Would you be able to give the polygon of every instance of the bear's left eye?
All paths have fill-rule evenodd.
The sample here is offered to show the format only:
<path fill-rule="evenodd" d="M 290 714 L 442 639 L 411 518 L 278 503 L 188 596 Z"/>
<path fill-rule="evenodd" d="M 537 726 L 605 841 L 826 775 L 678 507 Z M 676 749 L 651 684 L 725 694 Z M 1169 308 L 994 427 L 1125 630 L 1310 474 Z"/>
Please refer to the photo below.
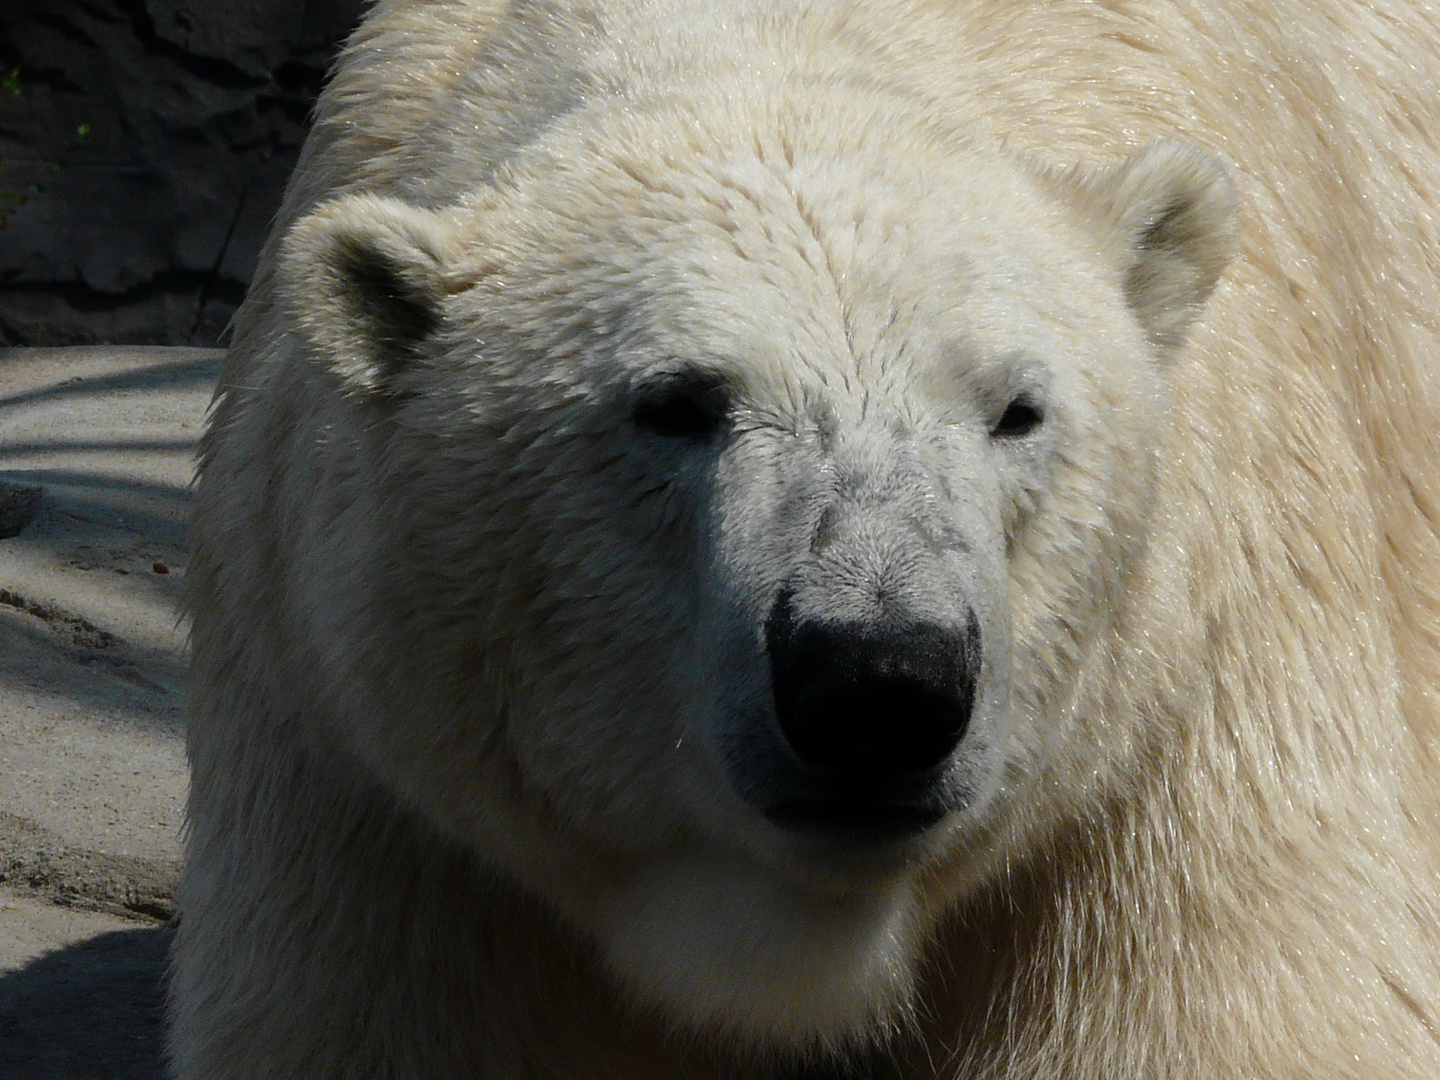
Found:
<path fill-rule="evenodd" d="M 662 377 L 642 389 L 633 413 L 633 421 L 640 429 L 665 438 L 699 442 L 709 440 L 724 425 L 729 408 L 729 397 L 722 379 L 712 372 L 693 371 Z"/>
<path fill-rule="evenodd" d="M 1022 395 L 1012 400 L 992 427 L 990 434 L 992 438 L 1003 439 L 1022 438 L 1034 432 L 1044 422 L 1044 413 L 1042 407 L 1031 399 Z"/>

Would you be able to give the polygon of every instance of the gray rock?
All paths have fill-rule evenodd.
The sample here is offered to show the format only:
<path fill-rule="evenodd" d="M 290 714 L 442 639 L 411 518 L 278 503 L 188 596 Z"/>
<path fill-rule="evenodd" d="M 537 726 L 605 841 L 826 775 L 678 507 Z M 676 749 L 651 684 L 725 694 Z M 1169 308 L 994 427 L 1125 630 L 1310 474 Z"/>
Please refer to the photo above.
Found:
<path fill-rule="evenodd" d="M 239 302 L 305 134 L 310 108 L 340 41 L 358 22 L 365 0 L 0 0 L 0 345 L 99 343 L 213 344 Z"/>
<path fill-rule="evenodd" d="M 226 62 L 253 76 L 266 77 L 284 60 L 293 42 L 299 38 L 306 5 L 288 0 L 257 0 L 219 5 L 205 0 L 146 0 L 145 5 L 157 36 L 192 55 Z"/>
<path fill-rule="evenodd" d="M 41 487 L 14 484 L 0 480 L 0 539 L 8 539 L 19 535 L 38 515 L 42 505 L 43 492 Z"/>

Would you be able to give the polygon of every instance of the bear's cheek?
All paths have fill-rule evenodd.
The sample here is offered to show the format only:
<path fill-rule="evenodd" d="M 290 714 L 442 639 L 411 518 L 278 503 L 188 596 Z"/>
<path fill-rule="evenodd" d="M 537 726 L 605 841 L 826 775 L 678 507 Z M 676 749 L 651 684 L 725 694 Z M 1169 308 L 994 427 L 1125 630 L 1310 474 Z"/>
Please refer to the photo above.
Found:
<path fill-rule="evenodd" d="M 501 821 L 534 820 L 546 831 L 631 847 L 659 845 L 685 826 L 684 791 L 695 785 L 688 717 L 707 682 L 694 644 L 697 621 L 684 523 L 658 528 L 624 493 L 635 489 L 613 454 L 595 453 L 600 440 L 535 422 L 532 409 L 508 414 L 491 401 L 484 413 L 430 398 L 423 426 L 408 414 L 391 427 L 373 468 L 385 482 L 374 532 L 384 554 L 363 580 L 373 621 L 389 630 L 343 680 L 351 696 L 371 703 L 343 725 L 373 768 L 454 832 L 488 841 Z"/>
<path fill-rule="evenodd" d="M 718 677 L 722 664 L 746 653 L 746 627 L 717 596 L 714 556 L 709 537 L 710 482 L 698 464 L 682 477 L 659 475 L 618 446 L 569 472 L 557 469 L 520 514 L 512 516 L 511 575 L 532 582 L 536 596 L 504 622 L 504 648 L 521 692 L 513 699 L 508 735 L 520 770 L 574 831 L 635 850 L 666 842 L 724 816 L 728 794 L 720 780 L 710 738 L 722 710 L 747 707 L 740 698 L 766 689 Z"/>
<path fill-rule="evenodd" d="M 1084 439 L 1070 433 L 1023 528 L 1014 537 L 1007 553 L 1007 586 L 1013 631 L 1010 688 L 1004 751 L 1014 780 L 1009 796 L 1020 802 L 1040 797 L 1035 786 L 1048 764 L 1064 758 L 1073 777 L 1091 777 L 1124 733 L 1109 732 L 1107 716 L 1076 716 L 1080 672 L 1110 641 L 1129 604 L 1134 569 L 1145 555 L 1154 516 L 1159 455 L 1166 431 L 1146 402 L 1122 408 L 1096 408 L 1088 418 Z"/>

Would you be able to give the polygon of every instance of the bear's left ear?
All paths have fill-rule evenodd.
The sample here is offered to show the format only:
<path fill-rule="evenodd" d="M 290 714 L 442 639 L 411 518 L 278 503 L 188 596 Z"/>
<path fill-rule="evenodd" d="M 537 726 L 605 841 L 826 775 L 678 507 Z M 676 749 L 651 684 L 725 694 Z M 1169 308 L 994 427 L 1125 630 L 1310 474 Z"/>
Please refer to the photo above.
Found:
<path fill-rule="evenodd" d="M 1223 166 L 1215 157 L 1193 146 L 1172 142 L 1156 142 L 1104 173 L 1078 177 L 1092 208 L 1112 228 L 1124 266 L 1124 288 L 1129 307 L 1153 344 L 1167 352 L 1179 347 L 1235 251 L 1237 240 L 1237 210 L 1235 190 Z"/>
<path fill-rule="evenodd" d="M 296 222 L 284 240 L 279 267 L 281 294 L 292 320 L 319 360 L 349 393 L 367 397 L 392 392 L 395 380 L 426 338 L 439 327 L 446 286 L 445 269 L 453 264 L 461 246 L 454 216 L 415 207 L 390 197 L 362 194 L 347 196 L 321 206 Z"/>

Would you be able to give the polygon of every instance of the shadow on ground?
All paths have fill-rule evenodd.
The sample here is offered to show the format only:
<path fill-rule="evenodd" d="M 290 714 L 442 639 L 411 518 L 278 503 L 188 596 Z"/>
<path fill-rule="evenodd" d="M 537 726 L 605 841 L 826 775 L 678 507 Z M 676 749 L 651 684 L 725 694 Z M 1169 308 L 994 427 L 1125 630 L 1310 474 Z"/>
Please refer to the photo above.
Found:
<path fill-rule="evenodd" d="M 163 1001 L 164 967 L 171 932 L 157 927 L 109 932 L 54 951 L 0 977 L 0 1075 L 9 1080 L 163 1080 Z"/>

